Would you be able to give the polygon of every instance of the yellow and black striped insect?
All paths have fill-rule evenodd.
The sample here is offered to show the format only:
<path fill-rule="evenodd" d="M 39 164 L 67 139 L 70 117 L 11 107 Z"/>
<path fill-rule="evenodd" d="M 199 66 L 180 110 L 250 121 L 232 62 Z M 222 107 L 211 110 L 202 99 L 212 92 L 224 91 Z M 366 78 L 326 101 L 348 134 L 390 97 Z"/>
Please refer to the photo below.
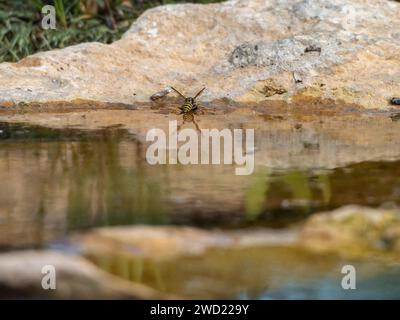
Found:
<path fill-rule="evenodd" d="M 179 95 L 185 99 L 184 103 L 179 107 L 180 111 L 179 115 L 180 114 L 185 114 L 190 112 L 194 112 L 198 111 L 201 107 L 200 103 L 196 100 L 201 94 L 205 89 L 206 88 L 201 89 L 194 97 L 187 97 L 182 94 L 177 90 L 175 88 L 171 87 L 171 89 L 178 93 Z"/>

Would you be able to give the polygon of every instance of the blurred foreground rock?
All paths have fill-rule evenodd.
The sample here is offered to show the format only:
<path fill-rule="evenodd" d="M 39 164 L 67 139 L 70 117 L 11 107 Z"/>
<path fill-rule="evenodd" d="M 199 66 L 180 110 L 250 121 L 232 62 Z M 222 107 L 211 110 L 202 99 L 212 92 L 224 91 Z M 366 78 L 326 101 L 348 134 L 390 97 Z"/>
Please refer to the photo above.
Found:
<path fill-rule="evenodd" d="M 394 253 L 399 260 L 400 256 L 400 211 L 392 209 L 377 209 L 355 206 L 347 206 L 330 212 L 322 213 L 315 215 L 308 219 L 301 231 L 300 238 L 300 242 L 307 247 L 319 251 L 330 251 L 339 252 L 343 254 L 358 256 L 372 256 L 376 254 Z"/>
<path fill-rule="evenodd" d="M 59 50 L 35 54 L 15 64 L 7 63 L 0 64 L 0 103 L 6 107 L 34 101 L 69 101 L 79 99 L 118 103 L 131 103 L 148 100 L 150 95 L 172 84 L 187 94 L 191 94 L 203 86 L 208 87 L 202 98 L 209 101 L 220 98 L 227 98 L 243 102 L 257 102 L 265 100 L 280 100 L 306 103 L 311 100 L 318 99 L 362 106 L 368 108 L 389 108 L 389 99 L 400 94 L 400 32 L 396 28 L 400 23 L 400 3 L 386 0 L 362 1 L 330 0 L 303 0 L 268 1 L 258 0 L 234 0 L 216 4 L 203 5 L 197 4 L 167 5 L 149 10 L 139 17 L 122 39 L 110 45 L 95 43 L 86 43 Z"/>
<path fill-rule="evenodd" d="M 389 253 L 397 256 L 400 249 L 400 211 L 393 209 L 376 209 L 350 205 L 332 211 L 315 214 L 296 227 L 280 229 L 253 228 L 234 230 L 206 230 L 189 227 L 167 226 L 144 226 L 108 227 L 93 230 L 81 238 L 85 254 L 89 254 L 101 252 L 112 255 L 117 253 L 157 260 L 166 260 L 189 255 L 202 255 L 214 248 L 244 249 L 258 246 L 263 247 L 294 247 L 313 251 L 339 253 L 352 257 L 362 257 L 377 253 Z"/>
<path fill-rule="evenodd" d="M 79 238 L 85 256 L 101 268 L 119 277 L 135 282 L 144 283 L 161 291 L 179 294 L 191 298 L 233 298 L 244 294 L 258 296 L 264 292 L 273 290 L 293 281 L 303 281 L 335 277 L 340 277 L 342 265 L 348 264 L 357 265 L 361 271 L 366 264 L 375 263 L 381 267 L 376 270 L 382 270 L 392 264 L 400 261 L 399 249 L 400 229 L 400 212 L 395 210 L 370 209 L 366 207 L 348 206 L 331 212 L 316 214 L 296 228 L 276 230 L 259 228 L 255 229 L 229 230 L 205 230 L 187 227 L 161 226 L 155 227 L 145 226 L 100 228 Z"/>
<path fill-rule="evenodd" d="M 383 268 L 399 261 L 400 215 L 398 210 L 376 209 L 354 206 L 349 206 L 329 212 L 316 214 L 297 227 L 275 230 L 262 228 L 234 230 L 207 230 L 189 227 L 167 226 L 143 226 L 99 228 L 73 237 L 72 241 L 77 243 L 86 259 L 54 251 L 23 251 L 0 254 L 0 298 L 74 298 L 78 299 L 95 298 L 145 299 L 154 298 L 164 299 L 179 296 L 190 298 L 217 298 L 238 297 L 245 293 L 249 297 L 257 297 L 268 291 L 281 288 L 283 283 L 293 280 L 322 279 L 327 276 L 340 277 L 340 269 L 343 264 L 354 263 L 360 266 L 374 261 Z M 41 271 L 44 265 L 54 265 L 57 274 L 56 290 L 43 290 L 41 286 L 42 276 Z"/>
<path fill-rule="evenodd" d="M 63 299 L 146 299 L 168 298 L 167 296 L 145 286 L 124 281 L 102 271 L 89 262 L 82 258 L 53 251 L 20 251 L 0 254 L 0 298 L 17 298 L 19 299 L 30 298 Z M 41 285 L 42 279 L 45 275 L 41 273 L 42 268 L 47 265 L 55 266 L 56 274 L 56 290 L 44 290 Z"/>
<path fill-rule="evenodd" d="M 230 249 L 251 247 L 255 245 L 265 246 L 284 245 L 292 244 L 296 237 L 296 232 L 293 230 L 278 231 L 258 229 L 247 232 L 246 230 L 228 231 L 224 231 L 218 230 L 210 231 L 189 227 L 185 227 L 167 226 L 163 227 L 143 226 L 134 226 L 132 227 L 117 227 L 101 228 L 89 233 L 85 238 L 84 243 L 87 252 L 101 250 L 109 251 L 111 254 L 117 248 L 129 254 L 136 254 L 147 258 L 158 259 L 168 259 L 177 257 L 183 255 L 200 255 L 210 248 L 228 248 Z"/>

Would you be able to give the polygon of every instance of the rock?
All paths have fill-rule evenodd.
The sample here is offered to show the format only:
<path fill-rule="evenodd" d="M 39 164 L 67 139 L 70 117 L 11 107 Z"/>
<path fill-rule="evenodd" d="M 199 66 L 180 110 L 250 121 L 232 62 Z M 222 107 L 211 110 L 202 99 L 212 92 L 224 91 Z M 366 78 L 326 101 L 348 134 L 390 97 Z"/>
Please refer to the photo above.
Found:
<path fill-rule="evenodd" d="M 143 285 L 128 282 L 113 276 L 99 269 L 94 265 L 83 258 L 54 251 L 19 251 L 0 254 L 0 298 L 15 298 L 22 299 L 26 298 L 45 299 L 134 299 L 154 299 L 167 298 L 169 297 Z M 45 274 L 42 274 L 42 268 L 47 265 L 54 266 L 56 273 L 56 290 L 44 290 L 42 287 L 42 280 Z"/>
<path fill-rule="evenodd" d="M 391 104 L 394 105 L 400 105 L 400 98 L 395 98 L 395 97 L 391 99 Z"/>
<path fill-rule="evenodd" d="M 83 254 L 101 268 L 124 279 L 144 283 L 159 290 L 181 295 L 190 298 L 234 298 L 244 292 L 251 296 L 279 287 L 286 281 L 304 281 L 308 278 L 312 280 L 340 275 L 340 270 L 343 265 L 348 263 L 357 265 L 357 271 L 373 258 L 381 270 L 389 263 L 400 261 L 400 212 L 395 210 L 373 209 L 365 207 L 349 206 L 329 212 L 325 212 L 314 215 L 297 228 L 274 230 L 265 228 L 234 230 L 204 230 L 190 227 L 168 226 L 148 226 L 112 227 L 96 229 L 75 239 L 81 244 Z"/>
<path fill-rule="evenodd" d="M 334 257 L 320 257 L 291 246 L 296 237 L 296 230 L 277 231 L 265 229 L 238 230 L 234 231 L 212 230 L 174 226 L 133 226 L 131 227 L 101 228 L 79 238 L 85 256 L 101 268 L 124 279 L 145 284 L 162 291 L 180 295 L 184 297 L 201 299 L 220 298 L 257 297 L 266 290 L 279 286 L 290 277 L 303 278 L 307 275 L 319 276 L 327 272 L 336 262 Z M 295 270 L 287 270 L 281 265 L 296 265 Z M 315 267 L 306 266 L 312 260 Z"/>
<path fill-rule="evenodd" d="M 400 93 L 400 49 L 400 34 L 392 27 L 400 24 L 400 3 L 386 0 L 362 1 L 333 0 L 328 2 L 321 0 L 306 0 L 264 1 L 233 0 L 216 4 L 185 4 L 161 6 L 147 11 L 141 15 L 121 39 L 112 44 L 86 43 L 59 50 L 39 53 L 24 59 L 17 63 L 4 63 L 0 65 L 0 102 L 4 106 L 27 102 L 72 101 L 78 99 L 130 104 L 147 101 L 151 95 L 170 85 L 190 94 L 203 86 L 208 87 L 203 97 L 206 102 L 226 97 L 239 102 L 257 102 L 269 99 L 307 102 L 311 99 L 329 99 L 340 103 L 355 104 L 368 108 L 390 108 L 390 98 Z M 284 90 L 286 94 L 267 95 L 255 89 L 263 81 L 272 81 Z"/>
<path fill-rule="evenodd" d="M 135 226 L 99 228 L 79 238 L 83 243 L 84 252 L 89 255 L 101 252 L 111 254 L 116 251 L 130 255 L 134 255 L 159 260 L 172 259 L 181 256 L 193 255 L 195 256 L 204 254 L 208 250 L 212 248 L 224 248 L 235 249 L 257 246 L 290 245 L 296 238 L 296 230 L 286 230 L 280 231 L 260 229 L 249 232 L 244 230 L 230 231 L 223 231 L 219 230 L 209 231 L 191 227 L 165 226 L 140 226 Z"/>
<path fill-rule="evenodd" d="M 349 256 L 361 257 L 375 253 L 388 253 L 395 254 L 399 260 L 400 240 L 400 211 L 393 209 L 376 209 L 360 206 L 350 205 L 331 211 L 314 214 L 296 227 L 275 230 L 266 228 L 229 230 L 204 230 L 191 227 L 165 226 L 143 226 L 109 227 L 96 229 L 78 238 L 83 244 L 83 252 L 90 255 L 118 253 L 124 255 L 131 255 L 154 260 L 167 260 L 176 259 L 183 256 L 200 256 L 206 254 L 208 250 L 217 249 L 243 249 L 255 247 L 284 247 L 301 248 L 312 251 L 340 253 Z"/>
<path fill-rule="evenodd" d="M 399 259 L 398 251 L 400 247 L 400 211 L 391 209 L 374 209 L 365 207 L 353 206 L 346 206 L 330 212 L 322 213 L 313 216 L 306 221 L 300 233 L 300 243 L 313 250 L 322 251 L 330 251 L 339 252 L 346 255 L 362 256 L 371 255 L 371 252 L 380 253 L 395 253 Z"/>
<path fill-rule="evenodd" d="M 279 230 L 273 230 L 264 228 L 235 230 L 205 230 L 189 227 L 167 226 L 140 226 L 99 228 L 74 237 L 85 257 L 54 251 L 20 251 L 0 254 L 0 298 L 81 299 L 95 298 L 100 299 L 161 299 L 181 297 L 188 298 L 230 298 L 264 296 L 269 292 L 282 288 L 282 284 L 289 282 L 317 281 L 333 277 L 336 284 L 341 280 L 340 268 L 345 263 L 357 264 L 357 277 L 375 277 L 375 273 L 364 274 L 365 260 L 359 258 L 382 258 L 384 253 L 393 253 L 389 262 L 399 262 L 400 215 L 399 211 L 350 206 L 333 211 L 315 215 L 298 228 Z M 41 285 L 43 277 L 42 268 L 47 265 L 54 266 L 56 271 L 56 290 L 44 290 Z M 379 275 L 386 265 L 379 260 Z"/>
<path fill-rule="evenodd" d="M 277 230 L 267 228 L 235 230 L 204 230 L 192 227 L 164 226 L 144 226 L 108 227 L 96 229 L 77 239 L 83 240 L 84 246 L 87 252 L 101 250 L 112 252 L 116 248 L 121 251 L 129 252 L 145 257 L 159 259 L 170 259 L 182 255 L 200 255 L 210 248 L 244 248 L 254 246 L 291 246 L 304 245 L 314 248 L 318 247 L 330 250 L 334 248 L 344 248 L 348 246 L 362 247 L 366 249 L 389 250 L 397 250 L 397 244 L 400 240 L 396 238 L 400 227 L 400 212 L 393 209 L 376 209 L 360 206 L 350 205 L 328 212 L 316 213 L 306 220 L 297 228 L 293 228 Z"/>

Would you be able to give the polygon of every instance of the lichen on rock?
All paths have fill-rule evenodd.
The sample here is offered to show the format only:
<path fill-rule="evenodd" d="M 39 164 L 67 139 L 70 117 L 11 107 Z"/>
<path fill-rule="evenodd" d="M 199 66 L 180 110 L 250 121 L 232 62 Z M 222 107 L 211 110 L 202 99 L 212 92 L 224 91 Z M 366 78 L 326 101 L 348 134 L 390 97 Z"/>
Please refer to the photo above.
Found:
<path fill-rule="evenodd" d="M 318 214 L 310 218 L 305 224 L 300 234 L 300 241 L 309 249 L 321 251 L 333 251 L 348 255 L 363 256 L 371 255 L 371 253 L 378 254 L 388 253 L 397 255 L 397 259 L 399 258 L 400 240 L 400 211 L 393 209 L 378 209 L 356 206 L 346 206 L 333 211 Z"/>

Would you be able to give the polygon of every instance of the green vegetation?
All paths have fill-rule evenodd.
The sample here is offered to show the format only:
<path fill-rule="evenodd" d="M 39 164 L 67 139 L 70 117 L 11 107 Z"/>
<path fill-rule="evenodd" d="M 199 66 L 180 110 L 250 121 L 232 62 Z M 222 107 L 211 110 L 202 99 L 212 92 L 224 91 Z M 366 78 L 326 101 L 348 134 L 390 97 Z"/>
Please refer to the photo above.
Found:
<path fill-rule="evenodd" d="M 126 31 L 134 20 L 145 10 L 163 4 L 187 2 L 202 3 L 217 2 L 222 0 L 194 0 L 190 1 L 174 0 L 76 0 L 0 0 L 0 62 L 7 61 L 15 62 L 30 54 L 41 51 L 64 47 L 84 42 L 95 41 L 105 43 L 110 43 L 120 38 L 122 34 Z M 57 30 L 43 30 L 41 26 L 41 8 L 48 3 L 56 8 L 57 22 Z"/>

